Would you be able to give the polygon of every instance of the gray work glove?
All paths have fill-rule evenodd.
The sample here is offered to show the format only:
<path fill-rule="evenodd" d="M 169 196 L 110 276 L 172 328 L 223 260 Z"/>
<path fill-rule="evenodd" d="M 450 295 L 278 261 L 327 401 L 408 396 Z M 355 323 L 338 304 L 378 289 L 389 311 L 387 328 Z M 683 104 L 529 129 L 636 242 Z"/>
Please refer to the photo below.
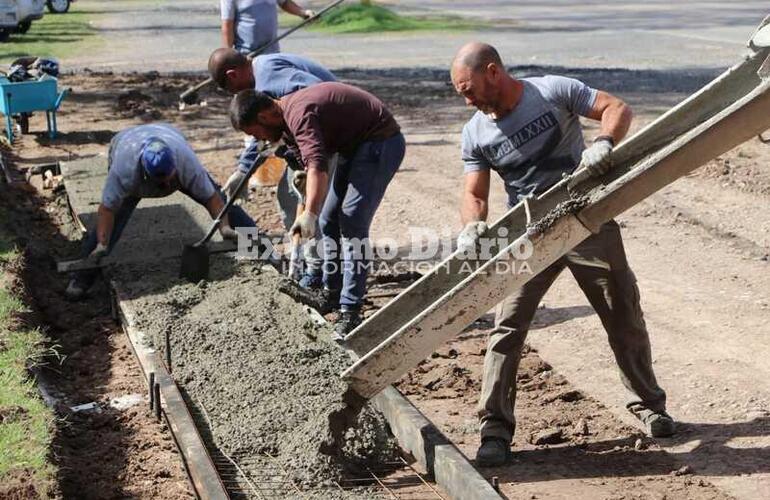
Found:
<path fill-rule="evenodd" d="M 234 196 L 237 188 L 240 183 L 247 175 L 238 168 L 228 179 L 222 189 L 223 192 L 229 201 Z M 244 186 L 240 193 L 238 195 L 238 199 L 245 201 L 248 199 L 248 186 Z"/>
<path fill-rule="evenodd" d="M 310 9 L 307 9 L 303 11 L 303 18 L 306 19 L 310 18 L 316 15 L 316 13 L 314 10 Z"/>
<path fill-rule="evenodd" d="M 487 230 L 488 227 L 485 221 L 475 221 L 467 224 L 465 226 L 458 236 L 457 241 L 457 247 L 459 251 L 466 252 L 475 247 L 476 243 L 481 235 Z"/>
<path fill-rule="evenodd" d="M 612 167 L 612 156 L 613 144 L 611 139 L 607 137 L 600 137 L 589 147 L 582 152 L 581 166 L 586 168 L 592 177 L 598 177 L 608 172 Z"/>
<path fill-rule="evenodd" d="M 314 237 L 316 232 L 316 227 L 318 219 L 318 216 L 306 209 L 295 221 L 290 230 L 290 234 L 294 235 L 294 234 L 299 233 L 302 241 L 306 241 Z"/>
<path fill-rule="evenodd" d="M 221 221 L 218 229 L 220 234 L 224 240 L 238 240 L 238 234 L 230 225 L 229 220 L 226 219 Z"/>
<path fill-rule="evenodd" d="M 294 172 L 293 180 L 292 181 L 294 186 L 299 192 L 299 193 L 304 195 L 306 186 L 307 174 L 305 171 Z"/>
<path fill-rule="evenodd" d="M 94 250 L 88 255 L 89 259 L 97 260 L 97 261 L 101 259 L 107 255 L 108 251 L 108 247 L 102 243 L 98 243 Z"/>

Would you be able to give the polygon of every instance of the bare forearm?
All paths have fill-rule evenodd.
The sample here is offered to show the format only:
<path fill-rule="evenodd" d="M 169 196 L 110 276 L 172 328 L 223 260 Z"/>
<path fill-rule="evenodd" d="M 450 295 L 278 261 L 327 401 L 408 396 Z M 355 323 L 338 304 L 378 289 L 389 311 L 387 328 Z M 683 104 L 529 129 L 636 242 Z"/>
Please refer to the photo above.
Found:
<path fill-rule="evenodd" d="M 476 221 L 485 221 L 488 214 L 488 201 L 474 196 L 468 193 L 465 193 L 461 210 L 461 218 L 463 225 Z"/>
<path fill-rule="evenodd" d="M 104 246 L 108 246 L 114 226 L 115 217 L 114 212 L 103 205 L 100 204 L 97 212 L 97 242 Z"/>
<path fill-rule="evenodd" d="M 626 136 L 630 126 L 632 118 L 632 112 L 630 107 L 622 101 L 620 101 L 609 106 L 602 113 L 601 117 L 600 136 L 611 136 L 616 145 Z"/>
<path fill-rule="evenodd" d="M 229 48 L 233 47 L 234 41 L 234 20 L 223 20 L 221 25 L 222 41 L 224 47 Z"/>
<path fill-rule="evenodd" d="M 325 198 L 328 184 L 328 175 L 325 171 L 310 167 L 307 172 L 305 204 L 306 210 L 316 215 L 319 214 Z"/>
<path fill-rule="evenodd" d="M 280 7 L 285 11 L 293 15 L 300 17 L 305 18 L 305 10 L 297 4 L 291 0 L 288 0 Z"/>

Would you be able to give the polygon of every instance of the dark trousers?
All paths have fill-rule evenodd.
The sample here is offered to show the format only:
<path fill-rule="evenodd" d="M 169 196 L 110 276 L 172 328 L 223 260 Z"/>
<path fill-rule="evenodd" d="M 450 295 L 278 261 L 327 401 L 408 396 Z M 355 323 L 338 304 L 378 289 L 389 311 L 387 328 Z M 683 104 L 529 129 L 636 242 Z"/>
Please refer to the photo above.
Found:
<path fill-rule="evenodd" d="M 605 329 L 619 369 L 622 382 L 631 395 L 626 407 L 642 419 L 647 413 L 665 410 L 666 394 L 658 385 L 653 371 L 650 342 L 640 305 L 640 299 L 635 277 L 627 262 L 618 225 L 613 220 L 601 227 L 600 233 L 590 237 L 524 285 L 521 289 L 501 302 L 496 309 L 495 329 L 490 334 L 485 360 L 481 395 L 478 407 L 481 436 L 501 438 L 511 443 L 515 429 L 514 407 L 516 396 L 516 377 L 522 350 L 531 321 L 542 298 L 560 273 L 568 268 L 600 318 Z"/>
<path fill-rule="evenodd" d="M 330 188 L 319 218 L 323 244 L 324 264 L 324 287 L 334 290 L 340 290 L 340 306 L 344 309 L 354 309 L 360 307 L 363 301 L 369 261 L 366 256 L 370 252 L 369 231 L 372 220 L 388 185 L 400 166 L 405 153 L 405 139 L 400 133 L 385 140 L 366 142 L 360 145 L 350 160 L 341 160 L 332 177 Z"/>

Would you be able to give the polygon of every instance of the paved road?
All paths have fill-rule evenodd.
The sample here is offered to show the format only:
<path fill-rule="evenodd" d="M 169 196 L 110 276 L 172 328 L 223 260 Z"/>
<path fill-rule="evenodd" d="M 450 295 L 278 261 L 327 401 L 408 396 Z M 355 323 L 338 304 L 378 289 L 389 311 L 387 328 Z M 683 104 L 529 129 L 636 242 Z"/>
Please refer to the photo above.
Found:
<path fill-rule="evenodd" d="M 297 32 L 284 42 L 283 50 L 308 55 L 331 67 L 397 68 L 414 67 L 446 67 L 457 47 L 469 39 L 481 39 L 496 45 L 510 64 L 556 65 L 570 67 L 621 67 L 643 69 L 690 67 L 723 67 L 733 63 L 755 26 L 770 11 L 765 1 L 750 0 L 738 2 L 684 0 L 676 2 L 657 0 L 641 2 L 600 2 L 591 0 L 578 3 L 565 0 L 503 0 L 493 1 L 403 0 L 388 2 L 400 11 L 412 13 L 450 13 L 489 21 L 492 27 L 478 32 L 439 32 L 333 36 L 305 31 Z M 217 3 L 210 0 L 114 1 L 81 0 L 74 8 L 93 12 L 93 25 L 103 33 L 105 43 L 97 50 L 65 62 L 70 66 L 122 70 L 196 71 L 204 69 L 208 53 L 219 44 Z M 312 5 L 324 4 L 313 0 Z"/>

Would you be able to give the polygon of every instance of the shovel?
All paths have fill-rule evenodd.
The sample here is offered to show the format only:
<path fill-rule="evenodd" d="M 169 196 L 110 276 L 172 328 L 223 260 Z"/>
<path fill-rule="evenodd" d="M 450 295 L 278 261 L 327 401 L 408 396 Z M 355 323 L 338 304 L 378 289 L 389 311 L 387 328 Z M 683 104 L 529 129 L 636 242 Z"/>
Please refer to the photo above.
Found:
<path fill-rule="evenodd" d="M 210 251 L 206 244 L 211 238 L 220 225 L 223 218 L 232 206 L 251 176 L 262 163 L 268 158 L 262 149 L 244 177 L 237 186 L 236 190 L 226 203 L 212 224 L 206 235 L 200 240 L 191 245 L 185 245 L 182 252 L 180 273 L 179 276 L 193 282 L 209 279 L 209 261 Z"/>

